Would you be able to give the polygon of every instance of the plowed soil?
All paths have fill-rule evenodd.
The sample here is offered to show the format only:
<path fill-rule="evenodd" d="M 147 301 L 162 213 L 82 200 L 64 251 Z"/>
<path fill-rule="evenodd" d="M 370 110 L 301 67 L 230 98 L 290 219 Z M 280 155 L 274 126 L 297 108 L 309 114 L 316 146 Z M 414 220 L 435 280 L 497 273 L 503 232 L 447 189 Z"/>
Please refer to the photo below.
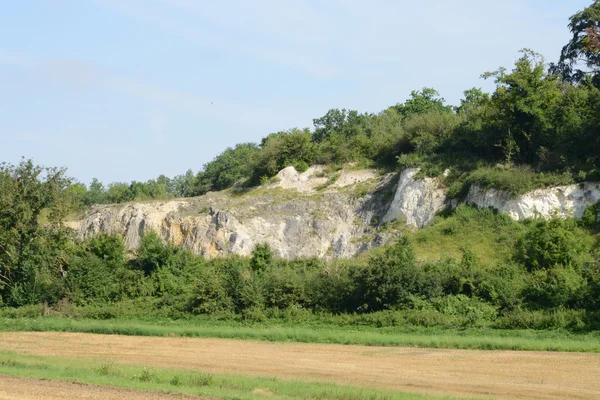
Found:
<path fill-rule="evenodd" d="M 217 339 L 146 337 L 68 333 L 24 333 L 0 332 L 0 349 L 30 354 L 100 360 L 104 362 L 124 363 L 171 368 L 301 380 L 334 382 L 353 385 L 423 393 L 485 398 L 513 399 L 600 399 L 600 354 L 547 352 L 459 350 L 354 346 L 257 342 Z"/>

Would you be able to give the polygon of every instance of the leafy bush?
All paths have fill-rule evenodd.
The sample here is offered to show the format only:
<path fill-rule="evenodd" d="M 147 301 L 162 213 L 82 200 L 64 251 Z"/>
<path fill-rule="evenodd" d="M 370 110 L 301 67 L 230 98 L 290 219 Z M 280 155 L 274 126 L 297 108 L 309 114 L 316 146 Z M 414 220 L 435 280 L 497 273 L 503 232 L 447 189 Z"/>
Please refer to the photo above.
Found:
<path fill-rule="evenodd" d="M 452 295 L 437 297 L 427 301 L 413 297 L 412 304 L 413 309 L 418 310 L 433 310 L 448 316 L 456 316 L 465 318 L 464 325 L 471 325 L 475 323 L 483 323 L 495 320 L 498 314 L 497 308 L 481 300 L 474 297 L 469 297 L 463 294 Z"/>
<path fill-rule="evenodd" d="M 537 188 L 541 188 L 553 186 L 566 185 L 574 183 L 574 179 L 570 173 L 541 173 L 535 172 L 527 168 L 510 168 L 488 167 L 486 168 L 480 168 L 470 173 L 465 182 L 466 185 L 477 185 L 483 189 L 488 189 L 492 188 L 504 191 L 516 196 L 530 191 Z"/>
<path fill-rule="evenodd" d="M 196 282 L 196 286 L 189 308 L 190 311 L 197 314 L 219 314 L 233 310 L 234 306 L 233 302 L 226 290 L 224 278 L 217 267 L 208 267 L 202 271 Z"/>
<path fill-rule="evenodd" d="M 587 208 L 586 209 L 582 217 L 579 222 L 579 225 L 584 227 L 595 232 L 600 231 L 600 202 L 597 203 Z"/>
<path fill-rule="evenodd" d="M 556 218 L 547 221 L 545 220 L 535 221 L 526 234 L 517 243 L 515 255 L 516 260 L 526 266 L 530 271 L 542 269 L 548 269 L 556 265 L 561 265 L 567 267 L 579 268 L 586 257 L 586 243 L 582 239 L 585 235 L 583 231 L 578 231 L 576 224 L 572 221 L 563 220 Z"/>
<path fill-rule="evenodd" d="M 572 307 L 580 303 L 587 290 L 587 281 L 571 266 L 565 267 L 561 265 L 557 265 L 549 268 L 534 271 L 529 279 L 528 283 L 524 289 L 524 298 L 527 303 L 540 308 Z"/>
<path fill-rule="evenodd" d="M 425 155 L 438 152 L 442 147 L 450 138 L 451 134 L 459 123 L 460 119 L 456 114 L 445 111 L 430 111 L 426 113 L 414 115 L 404 121 L 403 127 L 410 145 L 417 153 Z"/>
<path fill-rule="evenodd" d="M 293 166 L 300 170 L 306 170 L 317 158 L 317 146 L 311 141 L 312 135 L 308 129 L 303 130 L 293 129 L 292 130 L 275 133 L 268 136 L 263 139 L 261 145 L 261 150 L 257 157 L 250 161 L 251 169 L 251 181 L 256 184 L 260 182 L 261 178 L 265 176 L 271 177 L 275 175 L 282 169 L 289 166 Z"/>
<path fill-rule="evenodd" d="M 93 253 L 88 253 L 75 257 L 70 263 L 66 281 L 68 297 L 77 304 L 84 304 L 88 302 L 105 302 L 115 298 L 118 290 L 115 280 L 116 276 L 115 270 L 110 268 L 110 264 Z"/>
<path fill-rule="evenodd" d="M 256 144 L 252 143 L 237 144 L 234 148 L 229 148 L 219 155 L 212 161 L 204 165 L 204 170 L 198 174 L 199 192 L 204 193 L 208 191 L 220 190 L 228 188 L 241 179 L 249 177 L 252 173 L 254 163 L 261 152 Z"/>
<path fill-rule="evenodd" d="M 392 308 L 408 301 L 410 295 L 420 292 L 426 284 L 426 278 L 423 270 L 417 267 L 413 250 L 406 238 L 402 237 L 397 243 L 387 249 L 384 254 L 375 256 L 370 259 L 368 267 L 358 270 L 354 279 L 358 281 L 359 287 L 359 297 L 362 301 L 363 310 L 374 311 Z"/>
<path fill-rule="evenodd" d="M 503 329 L 533 329 L 537 330 L 554 329 L 564 329 L 577 331 L 597 327 L 597 321 L 590 319 L 590 315 L 582 310 L 556 309 L 551 311 L 535 310 L 537 311 L 517 310 L 505 314 L 499 317 L 491 327 Z"/>
<path fill-rule="evenodd" d="M 143 271 L 147 275 L 149 275 L 160 267 L 170 265 L 175 249 L 170 244 L 164 244 L 156 232 L 150 231 L 142 235 L 137 253 L 137 256 L 135 262 L 136 267 Z"/>

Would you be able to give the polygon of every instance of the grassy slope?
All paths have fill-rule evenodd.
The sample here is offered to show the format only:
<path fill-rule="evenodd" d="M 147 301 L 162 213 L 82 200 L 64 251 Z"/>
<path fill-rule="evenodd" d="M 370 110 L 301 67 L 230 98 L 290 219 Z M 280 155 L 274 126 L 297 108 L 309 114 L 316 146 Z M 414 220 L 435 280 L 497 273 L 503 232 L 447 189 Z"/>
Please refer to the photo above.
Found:
<path fill-rule="evenodd" d="M 460 260 L 463 250 L 470 250 L 476 255 L 483 265 L 491 267 L 495 266 L 499 263 L 510 258 L 516 241 L 526 230 L 524 224 L 513 221 L 506 215 L 495 213 L 491 210 L 478 210 L 465 206 L 460 206 L 450 217 L 437 217 L 433 225 L 418 231 L 405 232 L 414 248 L 418 259 L 426 261 L 436 261 L 442 258 L 449 257 Z"/>
<path fill-rule="evenodd" d="M 238 375 L 212 374 L 196 371 L 189 371 L 118 364 L 103 364 L 95 361 L 26 355 L 10 352 L 0 352 L 0 374 L 75 382 L 134 389 L 180 393 L 228 399 L 258 399 L 271 398 L 286 399 L 377 400 L 382 399 L 415 400 L 429 398 L 441 398 L 401 392 L 345 386 L 328 383 L 321 383 L 281 380 L 273 378 L 247 377 Z"/>

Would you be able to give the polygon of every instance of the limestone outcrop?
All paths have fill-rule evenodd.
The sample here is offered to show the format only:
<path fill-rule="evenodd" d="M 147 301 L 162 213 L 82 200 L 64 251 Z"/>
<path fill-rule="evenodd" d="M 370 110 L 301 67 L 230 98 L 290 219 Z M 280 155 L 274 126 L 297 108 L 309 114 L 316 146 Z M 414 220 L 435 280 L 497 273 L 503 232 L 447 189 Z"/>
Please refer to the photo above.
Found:
<path fill-rule="evenodd" d="M 383 245 L 398 235 L 393 229 L 381 229 L 382 225 L 398 220 L 415 229 L 424 227 L 432 223 L 437 212 L 447 207 L 454 207 L 459 203 L 447 199 L 445 192 L 437 178 L 415 178 L 418 168 L 405 169 L 401 174 L 378 175 L 375 170 L 343 171 L 328 175 L 318 166 L 299 174 L 292 166 L 282 170 L 272 182 L 253 190 L 232 189 L 192 198 L 163 201 L 138 202 L 119 205 L 96 206 L 89 210 L 83 220 L 69 223 L 83 239 L 103 232 L 122 236 L 128 248 L 137 249 L 144 232 L 155 231 L 166 241 L 182 246 L 207 257 L 217 257 L 232 254 L 249 255 L 258 243 L 268 243 L 277 256 L 290 259 L 311 257 L 326 258 L 349 258 L 374 247 Z M 547 218 L 554 216 L 580 218 L 588 207 L 600 202 L 600 183 L 587 183 L 534 190 L 519 197 L 493 189 L 485 190 L 473 185 L 463 202 L 481 208 L 493 208 L 508 215 L 515 220 L 538 217 Z"/>
<path fill-rule="evenodd" d="M 393 235 L 378 232 L 375 221 L 380 221 L 387 208 L 382 190 L 376 189 L 391 184 L 389 178 L 371 181 L 367 194 L 355 193 L 356 185 L 334 191 L 322 190 L 316 193 L 308 194 L 291 189 L 273 188 L 252 190 L 246 193 L 231 191 L 217 192 L 198 197 L 181 200 L 140 202 L 121 205 L 98 206 L 90 210 L 84 219 L 72 225 L 83 239 L 104 232 L 123 236 L 127 248 L 137 248 L 144 233 L 151 230 L 156 232 L 166 241 L 182 246 L 207 257 L 225 256 L 229 254 L 249 255 L 258 243 L 268 243 L 277 256 L 287 258 L 348 258 L 374 247 L 384 245 Z M 302 184 L 306 189 L 309 184 L 305 180 Z"/>
<path fill-rule="evenodd" d="M 553 216 L 565 218 L 581 218 L 587 208 L 600 201 L 600 183 L 584 183 L 579 184 L 560 186 L 543 189 L 537 189 L 519 196 L 513 196 L 508 193 L 494 189 L 483 190 L 476 185 L 472 185 L 464 202 L 482 208 L 492 208 L 508 214 L 512 218 L 516 220 L 539 217 L 544 218 L 549 218 Z"/>
<path fill-rule="evenodd" d="M 446 207 L 446 196 L 444 190 L 440 188 L 437 180 L 433 178 L 429 178 L 413 179 L 419 170 L 415 168 L 410 168 L 404 170 L 400 175 L 396 191 L 388 210 L 383 218 L 383 222 L 389 222 L 400 219 L 409 226 L 418 228 L 422 228 L 432 223 L 436 213 Z"/>

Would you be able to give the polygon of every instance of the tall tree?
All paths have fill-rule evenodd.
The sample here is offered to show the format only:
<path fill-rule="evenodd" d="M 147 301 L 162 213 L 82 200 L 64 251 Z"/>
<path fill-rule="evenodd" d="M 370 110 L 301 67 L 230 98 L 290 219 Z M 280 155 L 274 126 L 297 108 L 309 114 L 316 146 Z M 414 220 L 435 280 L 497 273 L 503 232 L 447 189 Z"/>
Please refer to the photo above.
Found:
<path fill-rule="evenodd" d="M 513 70 L 509 74 L 503 67 L 496 71 L 483 74 L 483 78 L 494 78 L 497 88 L 491 99 L 491 112 L 486 121 L 486 128 L 489 132 L 487 142 L 496 146 L 501 149 L 506 162 L 520 161 L 526 163 L 535 162 L 542 147 L 552 148 L 554 144 L 553 112 L 561 97 L 561 84 L 555 75 L 547 74 L 544 60 L 542 56 L 528 49 L 523 49 L 521 58 L 516 62 Z"/>
<path fill-rule="evenodd" d="M 72 181 L 65 176 L 65 169 L 45 168 L 34 165 L 31 160 L 22 160 L 18 165 L 0 164 L 0 301 L 3 297 L 11 305 L 19 305 L 44 301 L 44 296 L 51 295 L 49 281 L 60 275 L 59 270 L 64 263 L 60 245 L 66 238 L 61 224 L 68 210 L 65 190 Z"/>
<path fill-rule="evenodd" d="M 569 42 L 563 47 L 558 64 L 551 65 L 551 72 L 561 74 L 565 80 L 572 82 L 580 82 L 587 77 L 595 78 L 596 87 L 600 82 L 598 76 L 600 69 L 600 0 L 595 0 L 592 4 L 583 10 L 573 15 L 570 19 L 569 28 L 573 36 Z"/>

